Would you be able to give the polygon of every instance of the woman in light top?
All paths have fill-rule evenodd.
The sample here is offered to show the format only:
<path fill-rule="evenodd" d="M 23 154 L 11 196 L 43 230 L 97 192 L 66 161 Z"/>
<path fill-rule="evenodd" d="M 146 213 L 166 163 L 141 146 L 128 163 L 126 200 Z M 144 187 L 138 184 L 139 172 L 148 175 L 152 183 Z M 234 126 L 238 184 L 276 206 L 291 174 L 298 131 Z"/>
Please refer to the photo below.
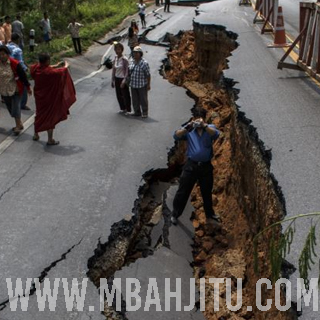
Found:
<path fill-rule="evenodd" d="M 143 2 L 143 0 L 139 0 L 141 1 L 137 4 L 139 9 L 139 14 L 141 21 L 142 28 L 146 28 L 145 14 L 145 10 L 146 6 Z"/>
<path fill-rule="evenodd" d="M 126 83 L 128 76 L 128 71 L 129 63 L 127 58 L 123 55 L 124 47 L 122 44 L 118 42 L 114 44 L 114 48 L 116 56 L 113 63 L 112 74 L 112 87 L 116 89 L 116 94 L 120 109 L 119 113 L 127 114 L 127 113 L 131 112 L 131 99 L 129 89 Z"/>

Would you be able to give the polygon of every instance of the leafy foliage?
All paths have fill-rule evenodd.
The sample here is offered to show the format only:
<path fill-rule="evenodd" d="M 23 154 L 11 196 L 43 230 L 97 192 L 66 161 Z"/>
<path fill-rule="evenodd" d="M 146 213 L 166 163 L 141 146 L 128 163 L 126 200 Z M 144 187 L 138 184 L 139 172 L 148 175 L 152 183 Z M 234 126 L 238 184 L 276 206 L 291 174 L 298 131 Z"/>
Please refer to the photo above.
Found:
<path fill-rule="evenodd" d="M 98 39 L 104 36 L 107 32 L 111 30 L 127 16 L 137 12 L 136 1 L 128 0 L 0 0 L 0 8 L 4 7 L 3 15 L 11 15 L 13 19 L 16 13 L 21 12 L 22 18 L 25 28 L 25 43 L 28 44 L 28 37 L 30 29 L 35 29 L 35 38 L 37 45 L 34 52 L 28 52 L 26 45 L 24 53 L 26 61 L 30 63 L 35 61 L 39 52 L 45 51 L 54 56 L 53 61 L 58 60 L 62 57 L 74 55 L 73 47 L 67 27 L 73 17 L 85 26 L 80 29 L 80 35 L 82 39 L 82 46 L 84 50 L 92 44 L 92 40 Z M 47 11 L 50 19 L 52 30 L 52 40 L 49 46 L 43 43 L 42 34 L 38 24 L 43 17 L 43 11 Z"/>
<path fill-rule="evenodd" d="M 319 216 L 320 212 L 316 212 L 303 215 L 298 215 L 275 223 L 266 228 L 256 235 L 253 240 L 254 246 L 254 264 L 255 272 L 259 273 L 259 264 L 258 249 L 259 241 L 263 235 L 268 235 L 271 231 L 271 236 L 268 242 L 269 244 L 269 259 L 271 267 L 272 281 L 275 282 L 280 278 L 282 265 L 283 261 L 290 252 L 291 246 L 293 242 L 296 231 L 296 220 L 312 216 Z M 304 284 L 307 290 L 309 289 L 310 280 L 309 279 L 309 271 L 311 271 L 312 267 L 316 262 L 315 259 L 317 256 L 315 249 L 317 244 L 316 231 L 317 222 L 315 223 L 311 222 L 311 225 L 309 231 L 299 258 L 299 269 L 300 277 L 304 279 Z M 284 232 L 280 235 L 280 227 L 283 223 L 290 221 L 290 223 Z M 320 269 L 320 262 L 319 267 Z"/>
<path fill-rule="evenodd" d="M 315 264 L 313 258 L 317 257 L 317 255 L 315 251 L 315 246 L 317 245 L 316 240 L 316 226 L 312 225 L 310 228 L 305 244 L 300 256 L 299 261 L 299 272 L 301 276 L 304 280 L 304 283 L 307 290 L 309 289 L 309 284 L 308 273 L 311 269 L 311 265 Z"/>

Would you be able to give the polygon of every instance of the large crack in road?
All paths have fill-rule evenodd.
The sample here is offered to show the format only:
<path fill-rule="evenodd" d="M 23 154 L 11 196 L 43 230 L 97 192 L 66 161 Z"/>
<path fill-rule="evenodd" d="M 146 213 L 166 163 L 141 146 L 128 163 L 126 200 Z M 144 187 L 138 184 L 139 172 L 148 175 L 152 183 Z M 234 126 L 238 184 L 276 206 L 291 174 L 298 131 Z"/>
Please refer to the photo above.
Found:
<path fill-rule="evenodd" d="M 266 261 L 270 251 L 269 242 L 270 233 L 266 233 L 260 240 L 258 245 L 259 265 L 260 274 L 254 272 L 253 238 L 257 233 L 273 223 L 282 219 L 286 215 L 285 200 L 276 179 L 270 171 L 271 151 L 266 149 L 255 128 L 236 103 L 240 91 L 233 87 L 237 84 L 231 79 L 223 78 L 223 70 L 227 68 L 228 56 L 238 47 L 236 33 L 225 30 L 224 26 L 204 25 L 194 23 L 194 32 L 181 32 L 177 37 L 167 36 L 166 41 L 172 41 L 168 54 L 168 59 L 164 61 L 162 70 L 164 77 L 176 85 L 185 87 L 189 96 L 195 99 L 195 106 L 205 108 L 209 115 L 207 122 L 215 124 L 222 133 L 221 138 L 215 143 L 213 200 L 215 210 L 222 220 L 222 228 L 218 228 L 213 234 L 206 234 L 204 226 L 205 218 L 199 187 L 194 188 L 191 198 L 194 209 L 191 219 L 194 229 L 193 260 L 191 264 L 198 286 L 201 278 L 206 278 L 206 310 L 203 315 L 208 319 L 294 319 L 297 315 L 293 308 L 286 312 L 280 312 L 274 306 L 267 312 L 260 311 L 255 305 L 256 297 L 255 286 L 258 278 L 271 278 L 271 267 Z M 168 191 L 176 182 L 184 162 L 185 145 L 177 142 L 168 155 L 168 168 L 147 171 L 143 176 L 145 184 L 139 188 L 138 195 L 133 208 L 133 214 L 113 225 L 107 242 L 98 246 L 93 257 L 88 260 L 88 276 L 98 288 L 100 278 L 107 278 L 111 285 L 115 274 L 119 270 L 136 263 L 139 259 L 148 257 L 163 247 L 170 249 L 170 233 L 177 230 L 169 224 L 170 210 L 166 201 Z M 226 306 L 226 284 L 220 285 L 220 311 L 215 311 L 213 295 L 214 286 L 207 280 L 211 277 L 232 279 L 232 298 L 236 300 L 237 278 L 243 279 L 243 306 L 237 311 L 231 312 Z M 124 299 L 122 312 L 116 312 L 113 307 L 106 304 L 105 312 L 106 318 L 127 319 Z M 262 304 L 266 303 L 267 299 L 274 299 L 274 291 L 264 288 L 263 293 Z M 284 262 L 283 274 L 288 274 L 292 266 Z M 281 237 L 281 229 L 277 229 L 276 237 Z M 280 299 L 284 303 L 284 293 Z"/>
<path fill-rule="evenodd" d="M 291 319 L 295 317 L 294 311 L 280 312 L 274 308 L 263 314 L 255 306 L 251 311 L 246 308 L 255 304 L 255 284 L 258 278 L 270 278 L 271 273 L 270 266 L 264 262 L 269 253 L 268 238 L 270 234 L 266 233 L 259 243 L 258 248 L 260 260 L 260 275 L 255 274 L 253 270 L 253 237 L 260 231 L 274 222 L 282 219 L 286 212 L 284 198 L 275 178 L 270 172 L 271 151 L 265 149 L 263 142 L 259 139 L 257 131 L 236 104 L 238 93 L 233 80 L 223 78 L 222 73 L 227 66 L 227 58 L 237 46 L 236 39 L 238 35 L 227 31 L 221 26 L 195 25 L 195 32 L 181 32 L 176 38 L 169 34 L 155 43 L 144 40 L 149 44 L 161 45 L 165 42 L 171 42 L 171 47 L 162 69 L 163 74 L 170 82 L 186 88 L 188 95 L 195 100 L 195 104 L 208 110 L 209 116 L 207 121 L 216 125 L 223 134 L 215 144 L 215 155 L 213 160 L 215 181 L 213 195 L 215 211 L 222 218 L 222 228 L 211 234 L 206 234 L 204 226 L 205 220 L 199 188 L 194 188 L 191 198 L 194 209 L 191 219 L 195 231 L 186 230 L 187 235 L 194 238 L 193 248 L 191 266 L 199 286 L 199 279 L 212 277 L 219 278 L 243 279 L 243 307 L 234 313 L 227 309 L 225 303 L 226 285 L 220 286 L 220 310 L 215 313 L 213 303 L 213 285 L 207 283 L 206 290 L 207 307 L 204 314 L 207 319 L 225 319 L 233 317 L 237 319 Z M 185 145 L 177 142 L 168 155 L 168 167 L 148 171 L 143 176 L 145 183 L 138 189 L 138 197 L 134 203 L 133 214 L 114 224 L 107 242 L 98 244 L 93 256 L 88 260 L 88 277 L 99 288 L 101 278 L 107 278 L 111 284 L 116 272 L 139 261 L 150 257 L 163 247 L 176 253 L 170 241 L 170 234 L 177 232 L 176 228 L 170 226 L 170 209 L 167 202 L 168 193 L 172 192 L 184 162 Z M 117 312 L 114 307 L 106 304 L 104 313 L 107 319 L 127 319 L 124 297 L 122 312 Z M 50 265 L 41 275 L 41 279 L 76 246 L 72 246 L 61 258 Z M 264 290 L 263 303 L 274 296 L 274 291 Z M 232 295 L 236 290 L 236 281 L 232 282 Z M 180 122 L 188 122 L 188 116 Z M 282 235 L 279 228 L 277 236 Z"/>

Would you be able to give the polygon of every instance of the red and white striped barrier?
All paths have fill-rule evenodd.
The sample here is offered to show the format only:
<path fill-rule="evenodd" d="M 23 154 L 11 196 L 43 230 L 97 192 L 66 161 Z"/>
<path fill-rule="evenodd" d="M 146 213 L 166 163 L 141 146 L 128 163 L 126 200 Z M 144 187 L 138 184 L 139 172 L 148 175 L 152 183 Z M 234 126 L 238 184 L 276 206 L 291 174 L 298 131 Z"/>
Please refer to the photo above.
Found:
<path fill-rule="evenodd" d="M 276 25 L 275 30 L 274 44 L 267 46 L 270 48 L 277 48 L 288 47 L 291 45 L 286 42 L 286 35 L 285 31 L 283 14 L 281 5 L 278 8 L 278 13 Z"/>

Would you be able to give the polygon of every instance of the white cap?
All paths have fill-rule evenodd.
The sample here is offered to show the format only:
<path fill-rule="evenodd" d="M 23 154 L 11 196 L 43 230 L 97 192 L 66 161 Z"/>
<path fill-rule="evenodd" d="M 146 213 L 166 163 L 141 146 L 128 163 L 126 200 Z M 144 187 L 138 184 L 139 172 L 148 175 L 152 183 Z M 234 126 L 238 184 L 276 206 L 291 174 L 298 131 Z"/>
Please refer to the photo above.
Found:
<path fill-rule="evenodd" d="M 140 46 L 136 46 L 135 48 L 134 46 L 133 52 L 138 52 L 143 53 L 142 48 Z"/>

